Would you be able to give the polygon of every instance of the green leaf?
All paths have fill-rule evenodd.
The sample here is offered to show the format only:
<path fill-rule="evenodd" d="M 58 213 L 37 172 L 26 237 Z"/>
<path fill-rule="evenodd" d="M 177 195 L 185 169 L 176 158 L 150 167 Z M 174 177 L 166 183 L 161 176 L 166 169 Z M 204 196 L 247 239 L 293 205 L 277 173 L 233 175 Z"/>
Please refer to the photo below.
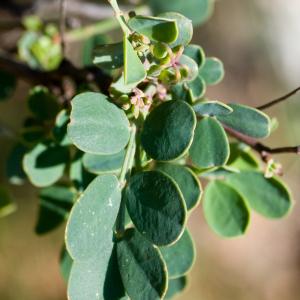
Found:
<path fill-rule="evenodd" d="M 129 19 L 128 24 L 131 29 L 136 32 L 149 38 L 150 40 L 155 41 L 169 43 L 173 42 L 177 39 L 178 31 L 176 21 L 165 18 L 152 17 L 144 16 L 135 16 Z"/>
<path fill-rule="evenodd" d="M 69 114 L 67 110 L 65 109 L 64 109 L 60 111 L 56 117 L 55 124 L 52 130 L 53 135 L 56 140 L 60 145 L 64 146 L 72 144 L 72 143 L 67 134 L 67 126 L 70 120 Z"/>
<path fill-rule="evenodd" d="M 24 156 L 28 150 L 25 146 L 19 143 L 14 146 L 10 153 L 6 162 L 6 175 L 8 178 L 10 183 L 16 185 L 22 185 L 26 179 L 26 175 L 23 169 L 22 165 L 22 161 Z"/>
<path fill-rule="evenodd" d="M 138 173 L 131 177 L 125 191 L 126 202 L 129 215 L 135 226 L 140 233 L 156 245 L 167 245 L 173 243 L 180 237 L 183 232 L 186 220 L 186 208 L 183 197 L 176 183 L 168 176 L 163 173 L 156 171 L 150 171 Z"/>
<path fill-rule="evenodd" d="M 212 167 L 225 165 L 229 157 L 229 144 L 227 136 L 222 126 L 215 118 L 205 117 L 198 123 L 195 132 L 194 140 L 190 149 L 190 156 L 193 162 L 197 167 L 202 168 L 208 168 Z"/>
<path fill-rule="evenodd" d="M 158 249 L 154 246 L 134 229 L 132 228 L 127 230 L 122 240 L 117 243 L 117 253 L 120 272 L 124 286 L 128 295 L 132 300 L 149 299 L 163 299 L 167 289 L 167 285 L 168 277 L 165 263 L 164 262 Z"/>
<path fill-rule="evenodd" d="M 260 111 L 251 107 L 245 105 L 237 104 L 228 104 L 233 110 L 232 114 L 226 115 L 219 115 L 218 118 L 223 124 L 241 133 L 254 138 L 264 138 L 270 135 L 270 119 L 267 115 Z"/>
<path fill-rule="evenodd" d="M 88 92 L 77 95 L 72 101 L 72 109 L 70 117 L 71 121 L 68 127 L 68 134 L 73 143 L 82 151 L 95 154 L 113 154 L 122 150 L 128 142 L 129 138 L 129 122 L 124 112 L 116 106 L 108 101 L 108 99 L 103 94 L 97 93 Z"/>
<path fill-rule="evenodd" d="M 212 15 L 214 0 L 185 0 L 184 2 L 181 0 L 164 1 L 158 0 L 149 0 L 149 4 L 154 13 L 157 14 L 164 12 L 173 11 L 178 12 L 186 16 L 193 21 L 193 23 L 195 26 L 203 23 Z"/>
<path fill-rule="evenodd" d="M 248 226 L 250 217 L 250 213 L 244 198 L 233 188 L 229 185 L 221 181 L 213 181 L 206 187 L 204 202 L 204 215 L 209 226 L 218 234 L 223 237 L 235 237 L 244 234 Z"/>
<path fill-rule="evenodd" d="M 168 284 L 168 288 L 167 293 L 164 299 L 168 300 L 169 299 L 173 299 L 173 297 L 180 293 L 186 288 L 187 284 L 187 280 L 186 276 L 185 276 L 178 278 L 169 280 Z"/>
<path fill-rule="evenodd" d="M 46 87 L 41 86 L 37 86 L 30 90 L 28 101 L 28 106 L 31 111 L 38 119 L 45 120 L 50 120 L 54 119 L 59 111 L 59 105 L 56 98 L 52 95 Z"/>
<path fill-rule="evenodd" d="M 55 185 L 50 187 L 42 189 L 39 194 L 40 202 L 39 212 L 38 219 L 36 225 L 35 230 L 37 234 L 44 234 L 55 229 L 56 228 L 65 221 L 68 214 L 74 202 L 75 192 L 69 188 L 63 186 Z"/>
<path fill-rule="evenodd" d="M 197 76 L 194 80 L 187 83 L 188 86 L 190 90 L 192 99 L 194 102 L 194 100 L 199 98 L 203 96 L 205 96 L 204 95 L 206 91 L 206 85 L 202 78 L 199 76 Z"/>
<path fill-rule="evenodd" d="M 160 105 L 151 112 L 146 119 L 141 136 L 142 145 L 149 156 L 157 160 L 164 161 L 173 160 L 182 156 L 187 152 L 192 142 L 196 123 L 196 117 L 191 107 L 186 102 L 174 100 L 163 103 Z"/>
<path fill-rule="evenodd" d="M 193 34 L 193 28 L 191 20 L 190 20 L 183 15 L 179 13 L 175 12 L 167 12 L 159 15 L 158 17 L 167 19 L 174 20 L 176 21 L 178 30 L 178 34 L 177 38 L 174 42 L 170 43 L 171 48 L 178 46 L 185 46 L 189 44 L 192 38 Z"/>
<path fill-rule="evenodd" d="M 69 152 L 68 148 L 50 144 L 39 143 L 29 152 L 24 156 L 23 161 L 23 168 L 28 177 L 32 184 L 38 187 L 44 187 L 52 185 L 62 177 L 66 164 L 69 160 Z"/>
<path fill-rule="evenodd" d="M 0 102 L 7 99 L 11 97 L 16 87 L 17 82 L 15 77 L 9 73 L 8 73 L 4 71 L 0 70 Z"/>
<path fill-rule="evenodd" d="M 83 153 L 79 151 L 77 152 L 76 152 L 74 157 L 71 162 L 69 175 L 72 182 L 75 188 L 80 192 L 81 192 L 86 189 L 86 188 L 91 182 L 95 177 L 95 175 L 88 172 L 86 170 L 83 165 Z"/>
<path fill-rule="evenodd" d="M 111 155 L 97 155 L 86 153 L 83 157 L 83 164 L 86 169 L 90 172 L 95 174 L 114 173 L 118 173 L 121 169 L 123 162 L 125 158 L 125 150 L 123 150 L 119 152 L 119 153 Z"/>
<path fill-rule="evenodd" d="M 174 244 L 170 246 L 164 247 L 159 248 L 167 267 L 169 279 L 173 279 L 181 277 L 190 271 L 193 265 L 196 258 L 196 250 L 191 236 L 187 229 L 186 229 L 184 233 L 178 241 Z"/>
<path fill-rule="evenodd" d="M 214 85 L 220 82 L 221 82 L 224 77 L 224 67 L 222 61 L 217 58 L 213 57 L 210 57 L 205 59 L 204 65 L 203 65 L 201 69 L 200 67 L 199 74 L 208 85 Z"/>
<path fill-rule="evenodd" d="M 70 274 L 73 262 L 72 258 L 71 257 L 67 251 L 65 247 L 64 246 L 61 252 L 60 259 L 60 272 L 65 282 L 69 282 L 68 281 Z"/>
<path fill-rule="evenodd" d="M 29 146 L 33 146 L 42 141 L 45 139 L 46 133 L 45 128 L 41 126 L 28 126 L 30 127 L 25 127 L 21 129 L 21 141 L 24 142 L 25 145 Z"/>
<path fill-rule="evenodd" d="M 124 34 L 123 44 L 124 46 L 123 52 L 124 50 L 124 81 L 126 85 L 136 84 L 134 85 L 136 85 L 142 81 L 146 78 L 146 72 L 145 68 L 138 55 L 134 49 L 130 42 Z"/>
<path fill-rule="evenodd" d="M 175 164 L 165 163 L 159 163 L 156 167 L 156 169 L 169 175 L 178 185 L 183 195 L 186 205 L 187 209 L 190 210 L 194 208 L 199 204 L 202 194 L 202 188 L 199 180 L 195 174 L 187 167 Z"/>
<path fill-rule="evenodd" d="M 118 180 L 114 175 L 103 175 L 95 178 L 90 184 L 72 208 L 66 228 L 66 245 L 67 249 L 74 261 L 69 279 L 68 290 L 68 297 L 73 300 L 94 299 L 117 300 L 120 295 L 124 292 L 121 285 L 114 248 L 113 237 L 113 229 L 120 205 L 121 197 L 121 192 Z"/>
<path fill-rule="evenodd" d="M 124 63 L 123 46 L 123 42 L 119 42 L 114 44 L 100 45 L 95 48 L 93 52 L 94 56 L 95 56 L 94 59 L 93 63 L 102 68 L 110 70 L 113 69 L 117 69 L 123 67 Z"/>
<path fill-rule="evenodd" d="M 259 165 L 259 161 L 256 157 L 251 151 L 251 149 L 249 146 L 239 143 L 231 143 L 230 146 L 230 156 L 228 161 L 228 165 L 230 165 L 230 167 L 236 168 L 240 170 L 255 170 L 259 169 L 260 163 Z"/>
<path fill-rule="evenodd" d="M 205 61 L 205 54 L 203 48 L 199 46 L 194 44 L 189 44 L 191 45 L 187 45 L 184 50 L 184 54 L 191 58 L 197 63 L 199 69 L 204 63 Z"/>
<path fill-rule="evenodd" d="M 98 51 L 104 44 L 108 44 L 111 40 L 109 36 L 104 34 L 97 34 L 91 36 L 87 38 L 83 41 L 82 58 L 82 64 L 87 67 L 92 66 L 94 62 L 93 61 L 96 57 L 104 55 L 109 55 L 112 53 L 107 53 L 102 54 L 100 50 L 100 55 L 98 55 Z M 122 56 L 123 51 L 122 47 L 122 43 L 120 43 L 121 45 L 121 58 Z M 106 68 L 103 65 L 102 68 Z"/>
<path fill-rule="evenodd" d="M 188 75 L 186 79 L 185 77 L 185 81 L 191 81 L 195 80 L 198 75 L 198 68 L 197 64 L 193 59 L 186 55 L 182 54 L 180 57 L 179 61 L 181 65 L 181 66 L 186 67 L 188 71 Z"/>
<path fill-rule="evenodd" d="M 3 217 L 4 217 L 16 211 L 17 207 L 17 206 L 12 200 L 10 195 L 5 188 L 4 188 L 0 186 L 0 218 Z"/>
<path fill-rule="evenodd" d="M 170 90 L 172 98 L 172 100 L 179 100 L 184 101 L 189 103 L 192 102 L 190 91 L 190 89 L 187 84 L 186 82 L 184 83 L 179 83 L 175 85 L 171 85 Z"/>
<path fill-rule="evenodd" d="M 194 111 L 195 111 L 197 115 L 206 116 L 219 116 L 231 114 L 233 111 L 233 109 L 229 106 L 221 102 L 217 101 L 202 101 L 198 103 L 197 102 L 194 106 L 193 104 Z"/>
<path fill-rule="evenodd" d="M 265 178 L 263 174 L 258 172 L 252 171 L 244 171 L 238 174 L 233 174 L 227 177 L 226 181 L 236 189 L 247 201 L 251 207 L 259 213 L 268 218 L 280 218 L 284 216 L 291 210 L 293 205 L 290 193 L 287 187 L 277 178 Z"/>

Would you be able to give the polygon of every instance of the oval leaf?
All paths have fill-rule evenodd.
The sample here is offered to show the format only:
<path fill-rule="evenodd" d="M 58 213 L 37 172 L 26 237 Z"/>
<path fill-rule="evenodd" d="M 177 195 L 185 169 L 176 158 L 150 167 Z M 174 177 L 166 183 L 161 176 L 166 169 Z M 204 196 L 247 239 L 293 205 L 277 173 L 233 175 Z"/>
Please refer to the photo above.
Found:
<path fill-rule="evenodd" d="M 186 229 L 184 233 L 180 239 L 174 244 L 170 246 L 164 247 L 160 247 L 160 251 L 167 266 L 169 278 L 171 279 L 178 278 L 184 275 L 189 272 L 192 267 L 196 257 L 196 250 L 191 236 L 187 229 Z"/>
<path fill-rule="evenodd" d="M 224 68 L 223 64 L 218 58 L 210 57 L 211 58 L 206 58 L 204 63 L 202 67 L 199 71 L 199 75 L 202 77 L 206 84 L 210 85 L 214 85 L 220 82 L 221 82 L 224 77 Z"/>
<path fill-rule="evenodd" d="M 186 207 L 181 193 L 175 182 L 168 176 L 163 173 L 156 171 L 138 173 L 131 177 L 125 191 L 126 202 L 129 215 L 137 230 L 144 236 L 156 245 L 167 245 L 173 243 L 180 237 L 183 232 L 186 220 Z"/>
<path fill-rule="evenodd" d="M 179 62 L 183 67 L 187 68 L 188 72 L 188 75 L 186 79 L 185 77 L 185 81 L 191 81 L 195 80 L 195 79 L 198 75 L 198 68 L 197 64 L 193 59 L 188 56 L 183 54 L 183 55 L 180 56 Z"/>
<path fill-rule="evenodd" d="M 242 196 L 233 188 L 229 185 L 223 182 L 219 181 L 210 182 L 206 189 L 204 203 L 204 214 L 207 222 L 212 229 L 218 234 L 224 237 L 233 237 L 238 236 L 244 234 L 248 226 L 250 217 L 250 213 L 246 204 Z"/>
<path fill-rule="evenodd" d="M 270 135 L 270 120 L 268 116 L 262 112 L 258 110 L 248 106 L 239 104 L 228 104 L 233 110 L 232 114 L 226 115 L 219 115 L 218 118 L 223 124 L 241 133 L 254 138 L 264 138 Z"/>
<path fill-rule="evenodd" d="M 124 112 L 116 106 L 108 101 L 104 94 L 88 92 L 76 96 L 72 101 L 71 121 L 68 127 L 68 134 L 73 143 L 80 149 L 88 153 L 101 154 L 113 154 L 122 150 L 126 145 L 129 139 L 129 122 Z"/>
<path fill-rule="evenodd" d="M 157 248 L 156 248 L 147 240 L 134 229 L 128 229 L 121 241 L 117 243 L 117 253 L 120 272 L 124 286 L 128 295 L 132 300 L 149 299 L 163 299 L 165 292 L 166 294 L 168 277 L 167 273 L 166 266 Z"/>
<path fill-rule="evenodd" d="M 156 169 L 165 173 L 171 177 L 178 185 L 184 197 L 187 209 L 190 210 L 198 205 L 200 201 L 202 194 L 202 188 L 199 180 L 195 174 L 188 168 L 184 166 L 174 164 L 166 163 L 161 163 L 156 166 Z"/>
<path fill-rule="evenodd" d="M 149 38 L 150 40 L 155 41 L 169 43 L 173 42 L 177 39 L 178 31 L 176 21 L 164 18 L 153 17 L 141 16 L 136 16 L 128 20 L 128 24 L 131 29 Z"/>
<path fill-rule="evenodd" d="M 201 97 L 204 96 L 204 95 L 206 91 L 206 85 L 203 79 L 199 76 L 197 76 L 194 80 L 187 83 L 188 86 L 190 91 L 192 100 L 195 101 L 196 99 Z"/>
<path fill-rule="evenodd" d="M 174 100 L 173 101 L 169 101 L 162 104 L 153 110 L 148 116 L 145 122 L 141 137 L 142 145 L 149 156 L 157 160 L 165 161 L 172 160 L 180 157 L 186 153 L 191 145 L 196 124 L 196 117 L 191 107 L 186 102 Z"/>
<path fill-rule="evenodd" d="M 199 69 L 202 66 L 205 61 L 205 54 L 203 48 L 197 45 L 191 44 L 189 45 L 187 45 L 184 50 L 184 54 L 188 56 L 194 60 L 197 64 Z"/>
<path fill-rule="evenodd" d="M 216 119 L 207 117 L 200 121 L 197 125 L 195 132 L 195 136 L 192 145 L 190 149 L 190 156 L 193 162 L 197 167 L 202 168 L 207 168 L 225 165 L 229 157 L 229 144 L 227 136 L 222 126 Z"/>
<path fill-rule="evenodd" d="M 171 299 L 178 294 L 182 292 L 186 288 L 187 284 L 187 277 L 185 276 L 182 277 L 174 279 L 170 279 L 168 283 L 168 288 L 167 293 L 164 299 L 169 300 L 167 299 Z"/>
<path fill-rule="evenodd" d="M 33 149 L 24 156 L 23 161 L 23 168 L 25 172 L 30 180 L 32 184 L 38 187 L 44 187 L 52 185 L 62 177 L 66 164 L 69 160 L 69 149 L 65 147 L 49 144 L 40 143 L 36 145 Z"/>
<path fill-rule="evenodd" d="M 275 178 L 265 178 L 263 174 L 258 172 L 252 171 L 245 171 L 238 174 L 233 174 L 227 177 L 226 181 L 236 189 L 247 201 L 251 207 L 259 213 L 268 218 L 280 218 L 284 216 L 291 210 L 292 206 L 292 201 L 290 193 L 288 189 L 279 179 Z"/>
<path fill-rule="evenodd" d="M 227 115 L 233 112 L 233 109 L 229 106 L 221 102 L 217 101 L 203 101 L 205 102 L 200 102 L 195 104 L 193 107 L 197 115 L 206 116 L 212 116 Z"/>
<path fill-rule="evenodd" d="M 122 150 L 116 154 L 110 155 L 98 155 L 86 153 L 83 157 L 83 164 L 86 169 L 90 172 L 95 174 L 112 173 L 118 173 L 121 169 L 123 162 L 125 158 L 125 150 Z"/>

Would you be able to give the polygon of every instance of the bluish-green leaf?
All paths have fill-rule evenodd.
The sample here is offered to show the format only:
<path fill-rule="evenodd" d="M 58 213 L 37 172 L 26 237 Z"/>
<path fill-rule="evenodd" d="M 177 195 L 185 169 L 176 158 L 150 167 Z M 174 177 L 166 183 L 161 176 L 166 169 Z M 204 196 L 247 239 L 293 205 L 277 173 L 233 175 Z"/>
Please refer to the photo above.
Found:
<path fill-rule="evenodd" d="M 0 70 L 0 102 L 7 99 L 11 97 L 16 87 L 17 82 L 15 77 L 11 74 L 4 71 Z"/>
<path fill-rule="evenodd" d="M 188 56 L 194 60 L 197 64 L 199 69 L 204 63 L 205 61 L 205 54 L 203 48 L 199 46 L 194 44 L 189 44 L 191 45 L 187 45 L 184 50 L 184 54 Z"/>
<path fill-rule="evenodd" d="M 150 171 L 138 173 L 131 177 L 125 191 L 126 202 L 129 215 L 135 226 L 140 233 L 156 245 L 167 245 L 173 243 L 180 237 L 183 232 L 186 220 L 186 206 L 182 195 L 176 183 L 168 176 L 163 173 L 156 171 Z"/>
<path fill-rule="evenodd" d="M 6 175 L 9 180 L 10 183 L 13 184 L 17 185 L 21 185 L 23 184 L 25 179 L 26 179 L 26 175 L 23 169 L 22 165 L 22 161 L 24 156 L 28 150 L 24 145 L 20 144 L 16 144 L 11 151 L 7 159 L 6 166 Z"/>
<path fill-rule="evenodd" d="M 186 229 L 184 233 L 178 241 L 174 244 L 170 246 L 162 247 L 159 248 L 163 257 L 164 261 L 166 262 L 169 278 L 170 279 L 178 278 L 184 275 L 189 272 L 192 267 L 196 257 L 196 250 L 191 236 L 187 229 Z"/>
<path fill-rule="evenodd" d="M 119 152 L 119 153 L 111 155 L 98 155 L 86 153 L 83 157 L 83 164 L 86 169 L 90 172 L 95 174 L 112 173 L 118 173 L 121 169 L 125 156 L 125 150 L 123 150 Z"/>
<path fill-rule="evenodd" d="M 196 114 L 203 116 L 214 116 L 227 115 L 233 112 L 233 109 L 229 106 L 221 102 L 217 101 L 201 101 L 201 102 L 194 104 L 193 107 Z"/>
<path fill-rule="evenodd" d="M 56 117 L 55 124 L 52 130 L 53 135 L 57 142 L 58 143 L 63 146 L 69 145 L 72 144 L 72 143 L 67 134 L 67 126 L 70 120 L 69 114 L 67 110 L 65 109 L 64 109 L 60 111 Z"/>
<path fill-rule="evenodd" d="M 135 16 L 129 19 L 128 24 L 130 28 L 134 31 L 147 37 L 151 40 L 154 41 L 169 43 L 173 42 L 177 39 L 178 31 L 176 21 L 165 18 L 152 17 L 146 16 Z"/>
<path fill-rule="evenodd" d="M 126 85 L 136 84 L 134 85 L 136 85 L 142 81 L 146 78 L 146 70 L 137 53 L 134 49 L 130 42 L 124 34 L 123 42 L 124 47 L 123 52 L 124 50 L 124 80 Z"/>
<path fill-rule="evenodd" d="M 187 77 L 183 80 L 187 81 L 191 81 L 195 80 L 198 75 L 198 68 L 197 64 L 193 59 L 186 55 L 182 54 L 179 60 L 180 63 L 182 67 L 184 67 L 187 69 L 188 73 Z"/>
<path fill-rule="evenodd" d="M 35 230 L 37 234 L 44 234 L 54 229 L 64 222 L 74 202 L 75 192 L 71 189 L 63 186 L 55 185 L 50 187 L 42 189 L 39 194 L 40 201 L 40 205 L 37 223 L 36 224 Z"/>
<path fill-rule="evenodd" d="M 225 165 L 229 157 L 229 144 L 227 136 L 223 128 L 219 122 L 215 118 L 206 117 L 201 120 L 197 125 L 193 142 L 189 152 L 192 160 L 195 165 L 200 168 L 207 168 Z"/>
<path fill-rule="evenodd" d="M 204 95 L 206 91 L 206 85 L 203 79 L 199 76 L 198 75 L 195 79 L 187 83 L 188 86 L 190 90 L 192 100 L 194 101 L 199 98 L 203 96 L 205 96 Z"/>
<path fill-rule="evenodd" d="M 64 246 L 61 252 L 60 259 L 60 272 L 65 282 L 67 283 L 69 278 L 73 262 L 72 258 L 71 257 L 65 247 Z"/>
<path fill-rule="evenodd" d="M 245 105 L 237 104 L 228 104 L 233 110 L 232 114 L 226 115 L 222 115 L 217 116 L 219 120 L 225 125 L 241 133 L 254 138 L 263 138 L 267 137 L 270 133 L 270 119 L 267 115 L 260 111 L 251 107 Z"/>
<path fill-rule="evenodd" d="M 119 43 L 103 45 L 97 46 L 94 50 L 94 58 L 93 63 L 102 68 L 110 70 L 119 68 L 123 67 L 124 63 L 123 46 L 123 42 L 119 42 Z"/>
<path fill-rule="evenodd" d="M 117 243 L 117 249 L 118 263 L 123 283 L 127 294 L 132 300 L 149 299 L 162 299 L 166 293 L 168 278 L 166 266 L 157 248 L 150 242 L 137 232 L 135 229 L 131 228 L 126 231 L 122 240 Z"/>
<path fill-rule="evenodd" d="M 50 93 L 48 89 L 42 86 L 36 86 L 30 91 L 28 99 L 28 106 L 31 111 L 38 119 L 45 120 L 50 120 L 54 119 L 59 111 L 59 105 L 57 99 Z"/>
<path fill-rule="evenodd" d="M 175 164 L 167 163 L 159 163 L 155 168 L 165 173 L 174 179 L 174 180 L 178 185 L 183 195 L 186 205 L 187 209 L 190 210 L 194 208 L 199 204 L 202 194 L 202 188 L 199 180 L 195 174 L 188 168 L 184 166 Z"/>
<path fill-rule="evenodd" d="M 129 139 L 129 122 L 124 112 L 116 106 L 108 101 L 108 99 L 103 94 L 97 93 L 88 92 L 77 95 L 72 101 L 72 109 L 70 117 L 71 121 L 68 127 L 68 134 L 73 143 L 80 149 L 88 153 L 101 154 L 112 154 L 117 153 L 125 147 Z"/>
<path fill-rule="evenodd" d="M 173 299 L 173 297 L 182 292 L 186 288 L 187 284 L 187 277 L 185 276 L 182 277 L 174 279 L 170 279 L 168 283 L 168 288 L 167 293 L 165 297 L 166 300 Z"/>
<path fill-rule="evenodd" d="M 145 122 L 141 137 L 142 145 L 149 156 L 157 160 L 164 161 L 173 160 L 182 156 L 187 152 L 192 142 L 194 131 L 196 124 L 196 117 L 194 111 L 186 102 L 174 100 L 173 101 L 169 101 L 162 104 L 153 110 L 148 116 Z"/>
<path fill-rule="evenodd" d="M 187 18 L 183 15 L 179 13 L 175 12 L 167 12 L 159 15 L 158 17 L 165 18 L 176 21 L 178 30 L 178 35 L 176 40 L 169 45 L 172 47 L 181 46 L 179 45 L 185 46 L 189 44 L 192 38 L 193 34 L 193 28 L 191 20 Z"/>
<path fill-rule="evenodd" d="M 251 207 L 259 213 L 268 218 L 280 218 L 286 215 L 291 209 L 293 204 L 290 193 L 287 187 L 278 179 L 274 177 L 272 178 L 265 178 L 263 174 L 258 172 L 252 171 L 244 171 L 238 174 L 232 174 L 226 178 L 227 182 L 235 188 L 247 201 Z"/>
<path fill-rule="evenodd" d="M 209 226 L 218 234 L 224 237 L 235 237 L 244 234 L 249 224 L 250 214 L 248 207 L 242 196 L 234 188 L 222 181 L 212 181 L 206 188 L 204 202 L 204 215 Z"/>
<path fill-rule="evenodd" d="M 199 71 L 199 75 L 202 77 L 206 84 L 210 85 L 214 85 L 222 81 L 222 80 L 224 76 L 224 68 L 223 64 L 218 58 L 211 57 L 207 58 L 206 58 L 204 63 L 202 67 L 201 67 Z"/>
<path fill-rule="evenodd" d="M 67 225 L 66 232 L 66 246 L 73 260 L 74 260 L 68 284 L 68 299 L 77 300 L 89 299 L 94 300 L 118 300 L 124 293 L 120 280 L 116 259 L 116 254 L 114 250 L 113 233 L 113 229 L 120 205 L 121 197 L 121 192 L 118 180 L 114 175 L 103 175 L 95 178 L 90 184 L 72 208 Z"/>
<path fill-rule="evenodd" d="M 0 218 L 3 217 L 4 217 L 14 212 L 17 208 L 16 204 L 12 201 L 12 199 L 10 195 L 6 189 L 0 186 Z"/>
<path fill-rule="evenodd" d="M 38 187 L 44 187 L 52 185 L 62 177 L 66 164 L 69 159 L 69 152 L 68 148 L 50 144 L 43 143 L 39 143 L 29 152 L 24 156 L 23 161 L 23 168 L 28 177 L 32 184 Z"/>
<path fill-rule="evenodd" d="M 164 12 L 173 11 L 178 12 L 184 15 L 193 21 L 193 26 L 199 25 L 205 22 L 212 14 L 214 1 L 212 0 L 171 0 L 167 1 L 155 0 L 149 0 L 149 4 L 154 13 L 157 14 Z"/>

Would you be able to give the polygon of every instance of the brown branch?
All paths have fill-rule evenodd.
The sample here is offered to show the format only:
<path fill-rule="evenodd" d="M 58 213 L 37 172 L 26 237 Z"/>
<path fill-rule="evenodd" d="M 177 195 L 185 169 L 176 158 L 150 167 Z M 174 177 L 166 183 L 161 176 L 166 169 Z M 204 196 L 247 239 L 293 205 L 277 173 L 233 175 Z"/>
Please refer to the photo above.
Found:
<path fill-rule="evenodd" d="M 300 155 L 300 146 L 289 146 L 285 147 L 271 148 L 261 143 L 254 139 L 244 135 L 240 133 L 233 129 L 223 125 L 227 133 L 231 136 L 235 138 L 245 144 L 249 146 L 254 150 L 259 153 L 263 161 L 267 162 L 272 154 L 276 154 L 293 153 L 299 155 Z"/>
<path fill-rule="evenodd" d="M 266 109 L 273 106 L 286 100 L 295 94 L 299 91 L 300 91 L 300 87 L 297 87 L 297 88 L 290 92 L 284 95 L 269 102 L 261 106 L 256 107 L 257 109 L 262 110 Z"/>

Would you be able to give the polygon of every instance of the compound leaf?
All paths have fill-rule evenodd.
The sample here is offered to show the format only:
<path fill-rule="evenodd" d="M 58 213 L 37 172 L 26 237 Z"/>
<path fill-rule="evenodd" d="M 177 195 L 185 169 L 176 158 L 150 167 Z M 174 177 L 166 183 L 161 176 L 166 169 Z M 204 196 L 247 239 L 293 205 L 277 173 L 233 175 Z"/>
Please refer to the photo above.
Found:
<path fill-rule="evenodd" d="M 176 183 L 167 175 L 158 171 L 150 171 L 138 173 L 131 177 L 125 191 L 126 205 L 131 219 L 138 231 L 144 236 L 156 245 L 167 245 L 175 242 L 180 237 L 183 232 L 186 220 L 186 208 L 183 197 Z"/>
<path fill-rule="evenodd" d="M 68 127 L 68 133 L 69 137 L 72 141 L 79 149 L 89 153 L 98 154 L 113 154 L 122 150 L 126 145 L 129 139 L 129 122 L 124 112 L 116 106 L 108 101 L 105 95 L 98 93 L 87 92 L 77 95 L 72 101 L 72 109 L 70 117 L 71 121 Z"/>
<path fill-rule="evenodd" d="M 185 102 L 176 100 L 172 100 L 162 104 L 153 110 L 146 119 L 142 133 L 141 138 L 142 145 L 149 156 L 157 160 L 164 161 L 173 160 L 182 156 L 187 152 L 192 142 L 194 131 L 196 124 L 196 116 L 189 104 Z"/>
<path fill-rule="evenodd" d="M 209 226 L 218 234 L 224 237 L 235 237 L 244 234 L 249 224 L 250 213 L 244 198 L 232 187 L 226 183 L 221 181 L 211 181 L 206 189 L 204 201 L 204 215 Z"/>
<path fill-rule="evenodd" d="M 122 240 L 117 243 L 117 253 L 120 272 L 124 286 L 128 295 L 132 300 L 147 299 L 162 299 L 165 293 L 166 293 L 168 278 L 166 266 L 158 249 L 150 242 L 137 232 L 134 228 L 126 230 L 125 234 Z"/>

